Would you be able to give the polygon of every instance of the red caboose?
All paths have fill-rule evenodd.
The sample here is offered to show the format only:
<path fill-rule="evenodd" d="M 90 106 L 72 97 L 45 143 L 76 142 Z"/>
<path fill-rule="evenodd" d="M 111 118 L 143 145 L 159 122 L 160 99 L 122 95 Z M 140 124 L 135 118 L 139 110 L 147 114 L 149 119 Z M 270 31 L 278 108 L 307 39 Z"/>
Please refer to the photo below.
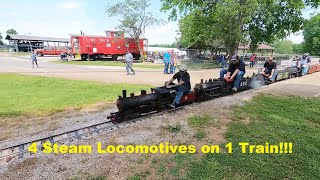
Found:
<path fill-rule="evenodd" d="M 122 56 L 126 54 L 127 50 L 129 50 L 135 59 L 140 59 L 140 54 L 139 49 L 136 44 L 133 38 L 128 38 L 124 37 L 124 34 L 117 31 L 107 31 L 107 36 L 100 36 L 78 35 L 71 35 L 71 44 L 72 54 L 74 54 L 76 58 L 81 58 L 81 60 L 85 60 L 89 58 L 89 59 L 93 60 L 105 58 L 112 58 L 113 60 L 117 60 L 118 56 Z M 139 44 L 144 54 L 144 47 L 147 46 L 147 39 L 139 39 Z"/>

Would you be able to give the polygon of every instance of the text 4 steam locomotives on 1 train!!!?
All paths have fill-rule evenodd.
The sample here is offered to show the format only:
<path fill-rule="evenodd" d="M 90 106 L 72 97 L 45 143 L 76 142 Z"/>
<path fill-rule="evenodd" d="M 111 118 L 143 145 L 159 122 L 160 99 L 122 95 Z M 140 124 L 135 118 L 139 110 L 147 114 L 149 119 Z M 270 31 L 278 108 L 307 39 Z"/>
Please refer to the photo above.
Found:
<path fill-rule="evenodd" d="M 176 94 L 176 91 L 170 88 L 163 87 L 159 87 L 151 88 L 151 93 L 149 94 L 144 90 L 141 91 L 141 95 L 136 96 L 132 93 L 128 97 L 126 90 L 123 90 L 122 97 L 120 96 L 116 103 L 119 112 L 114 112 L 108 117 L 113 123 L 118 123 L 143 116 L 149 114 L 156 113 L 168 110 L 177 109 L 170 106 L 174 99 Z M 212 99 L 218 97 L 229 95 L 234 93 L 231 89 L 233 85 L 223 80 L 217 79 L 210 79 L 205 81 L 204 83 L 202 79 L 200 83 L 195 85 L 194 90 L 184 94 L 181 99 L 179 105 L 182 106 L 190 104 L 196 102 L 200 102 Z M 268 80 L 264 76 L 260 74 L 253 74 L 251 78 L 249 77 L 242 79 L 238 91 L 239 92 L 270 84 Z M 300 77 L 301 75 L 301 69 L 296 67 L 289 67 L 283 70 L 279 70 L 275 81 L 279 81 L 291 78 Z M 308 74 L 311 74 L 316 72 L 320 72 L 320 64 L 315 65 L 310 66 Z"/>

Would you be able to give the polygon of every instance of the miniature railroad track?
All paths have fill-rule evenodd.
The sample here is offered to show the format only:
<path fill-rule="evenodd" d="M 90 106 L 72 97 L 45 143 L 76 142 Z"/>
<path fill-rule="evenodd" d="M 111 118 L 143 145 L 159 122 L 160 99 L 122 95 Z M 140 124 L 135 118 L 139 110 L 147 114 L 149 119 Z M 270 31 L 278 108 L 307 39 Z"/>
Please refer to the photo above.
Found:
<path fill-rule="evenodd" d="M 176 111 L 183 109 L 185 107 L 179 107 L 172 109 L 166 110 L 159 112 L 155 111 L 143 114 L 141 114 L 138 118 L 123 122 L 122 123 L 114 124 L 110 121 L 108 121 L 92 125 L 77 129 L 55 134 L 41 138 L 32 140 L 22 143 L 14 145 L 9 147 L 5 147 L 0 149 L 0 165 L 4 165 L 9 163 L 10 161 L 15 160 L 23 159 L 26 155 L 31 155 L 34 153 L 29 152 L 28 149 L 33 143 L 36 143 L 37 149 L 42 150 L 42 145 L 47 142 L 53 143 L 57 143 L 60 145 L 66 144 L 77 141 L 82 140 L 88 139 L 96 136 L 112 132 L 118 129 L 126 127 L 131 124 L 141 121 L 145 120 L 144 116 L 159 115 Z"/>

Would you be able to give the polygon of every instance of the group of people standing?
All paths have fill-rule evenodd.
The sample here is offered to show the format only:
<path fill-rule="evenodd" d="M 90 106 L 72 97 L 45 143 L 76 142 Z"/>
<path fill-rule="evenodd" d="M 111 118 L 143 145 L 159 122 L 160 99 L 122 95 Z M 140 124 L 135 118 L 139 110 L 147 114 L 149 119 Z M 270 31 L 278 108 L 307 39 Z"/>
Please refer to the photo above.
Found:
<path fill-rule="evenodd" d="M 172 49 L 172 51 L 168 51 L 164 53 L 163 59 L 164 65 L 164 74 L 174 74 L 176 70 L 176 68 L 177 66 L 179 70 L 180 68 L 180 61 L 177 56 Z"/>

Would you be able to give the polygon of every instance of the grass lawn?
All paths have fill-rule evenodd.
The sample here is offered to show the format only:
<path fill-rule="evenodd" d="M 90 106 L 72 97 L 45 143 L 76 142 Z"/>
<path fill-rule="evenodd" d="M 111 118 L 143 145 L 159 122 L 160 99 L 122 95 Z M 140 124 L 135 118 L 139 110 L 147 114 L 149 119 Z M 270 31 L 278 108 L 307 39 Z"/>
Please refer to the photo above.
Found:
<path fill-rule="evenodd" d="M 102 66 L 117 66 L 124 67 L 127 65 L 121 61 L 86 61 L 53 61 L 54 63 L 65 64 L 82 65 Z M 135 63 L 134 62 L 133 67 L 140 68 L 159 69 L 162 69 L 163 67 L 163 65 L 148 63 L 150 62 L 147 62 L 143 63 Z"/>
<path fill-rule="evenodd" d="M 201 157 L 189 154 L 177 154 L 170 157 L 166 155 L 160 159 L 154 159 L 153 168 L 151 171 L 156 171 L 158 177 L 170 177 L 174 179 L 259 179 L 320 179 L 320 98 L 309 99 L 293 97 L 258 96 L 251 101 L 240 107 L 233 108 L 233 121 L 229 126 L 226 136 L 226 140 L 233 143 L 233 153 L 207 154 Z M 268 141 L 271 145 L 283 142 L 293 142 L 293 154 L 242 154 L 238 142 L 248 142 L 254 145 L 264 144 Z M 199 128 L 206 128 L 206 123 L 209 127 L 215 120 L 210 121 L 209 116 L 202 116 L 197 115 L 188 120 L 189 125 Z M 138 173 L 130 178 L 133 179 L 143 179 L 148 176 L 148 173 Z M 247 120 L 249 118 L 250 122 L 245 124 L 243 120 Z M 221 148 L 225 149 L 225 144 L 220 145 Z M 169 167 L 165 164 L 174 164 Z M 205 143 L 210 145 L 210 141 Z"/>
<path fill-rule="evenodd" d="M 234 109 L 234 118 L 235 122 L 231 124 L 226 136 L 228 142 L 233 142 L 235 148 L 232 155 L 221 154 L 217 155 L 214 154 L 208 155 L 200 161 L 192 163 L 189 169 L 188 176 L 192 179 L 199 179 L 208 177 L 227 178 L 231 179 L 235 177 L 243 179 L 320 179 L 320 99 L 307 99 L 296 97 L 285 97 L 262 96 L 254 98 L 252 102 L 248 103 L 244 106 Z M 255 145 L 268 143 L 273 144 L 278 144 L 281 142 L 293 142 L 293 154 L 242 154 L 239 146 L 237 146 L 239 142 L 248 142 Z M 241 123 L 239 120 L 248 118 L 250 119 L 250 124 Z"/>
<path fill-rule="evenodd" d="M 126 65 L 122 62 L 116 61 L 118 62 L 112 61 L 53 61 L 54 63 L 63 64 L 83 65 L 105 66 L 116 66 L 125 67 Z M 187 65 L 188 69 L 192 70 L 205 69 L 220 68 L 220 65 L 215 62 L 209 62 L 197 63 L 190 61 L 182 61 L 181 64 L 183 64 Z M 141 68 L 158 69 L 163 69 L 165 65 L 161 64 L 154 64 L 149 62 L 145 62 L 143 63 L 135 63 L 134 62 L 133 67 Z"/>
<path fill-rule="evenodd" d="M 113 102 L 117 99 L 118 95 L 122 95 L 122 90 L 127 88 L 127 93 L 135 92 L 139 93 L 141 89 L 149 90 L 151 86 L 145 85 L 108 84 L 97 83 L 93 82 L 69 80 L 55 78 L 9 74 L 0 74 L 0 117 L 5 117 L 25 115 L 43 115 L 54 112 L 62 111 L 71 108 L 80 108 L 100 102 Z"/>
<path fill-rule="evenodd" d="M 184 61 L 180 63 L 183 64 L 187 65 L 188 69 L 198 70 L 199 69 L 207 69 L 220 68 L 221 66 L 217 63 L 215 62 L 217 61 L 212 62 L 208 62 L 208 61 L 201 63 L 197 63 L 190 61 Z"/>

